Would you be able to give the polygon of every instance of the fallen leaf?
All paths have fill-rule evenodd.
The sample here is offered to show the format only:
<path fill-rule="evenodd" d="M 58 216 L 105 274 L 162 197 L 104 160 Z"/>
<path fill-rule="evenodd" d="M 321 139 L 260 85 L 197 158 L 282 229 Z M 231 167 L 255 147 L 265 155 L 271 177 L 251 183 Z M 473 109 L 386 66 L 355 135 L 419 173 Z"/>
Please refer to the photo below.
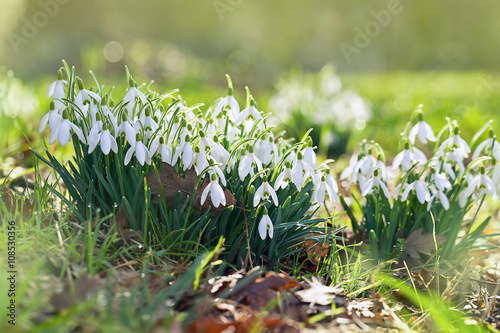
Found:
<path fill-rule="evenodd" d="M 304 303 L 310 303 L 310 308 L 316 304 L 323 305 L 330 305 L 333 301 L 336 307 L 344 307 L 345 305 L 344 292 L 343 288 L 327 286 L 322 283 L 316 278 L 313 276 L 311 281 L 304 279 L 308 284 L 303 290 L 295 291 L 295 295 Z"/>
<path fill-rule="evenodd" d="M 402 255 L 402 259 L 406 261 L 409 267 L 415 267 L 419 265 L 420 261 L 420 253 L 426 255 L 431 255 L 433 251 L 435 251 L 436 247 L 435 240 L 439 249 L 440 245 L 446 241 L 446 237 L 442 235 L 435 235 L 435 236 L 431 233 L 423 234 L 423 230 L 424 229 L 420 228 L 411 233 L 404 243 L 404 249 Z"/>
<path fill-rule="evenodd" d="M 173 209 L 176 196 L 179 191 L 185 199 L 194 194 L 196 199 L 193 205 L 195 209 L 201 209 L 205 211 L 210 208 L 211 213 L 213 216 L 218 214 L 227 207 L 236 205 L 236 201 L 234 197 L 228 189 L 223 190 L 226 200 L 226 205 L 220 205 L 215 208 L 209 196 L 201 206 L 201 198 L 203 191 L 209 184 L 210 180 L 206 178 L 201 186 L 197 187 L 198 176 L 193 168 L 186 170 L 184 179 L 179 175 L 172 166 L 164 162 L 162 166 L 161 170 L 157 170 L 158 174 L 154 171 L 145 176 L 148 187 L 153 195 L 153 202 L 158 203 L 162 194 L 168 208 Z"/>

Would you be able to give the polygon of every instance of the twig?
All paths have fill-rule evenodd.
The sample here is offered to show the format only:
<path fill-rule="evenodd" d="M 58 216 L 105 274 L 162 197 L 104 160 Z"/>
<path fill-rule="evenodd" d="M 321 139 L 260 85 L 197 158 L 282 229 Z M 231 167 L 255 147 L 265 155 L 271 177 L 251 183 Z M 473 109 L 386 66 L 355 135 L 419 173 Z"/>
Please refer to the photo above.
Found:
<path fill-rule="evenodd" d="M 495 306 L 496 302 L 496 296 L 500 290 L 500 278 L 498 281 L 497 279 L 497 284 L 494 290 L 493 295 L 493 299 L 488 305 L 485 309 L 481 317 L 482 322 L 483 321 L 485 320 L 487 315 L 490 313 L 491 309 Z"/>

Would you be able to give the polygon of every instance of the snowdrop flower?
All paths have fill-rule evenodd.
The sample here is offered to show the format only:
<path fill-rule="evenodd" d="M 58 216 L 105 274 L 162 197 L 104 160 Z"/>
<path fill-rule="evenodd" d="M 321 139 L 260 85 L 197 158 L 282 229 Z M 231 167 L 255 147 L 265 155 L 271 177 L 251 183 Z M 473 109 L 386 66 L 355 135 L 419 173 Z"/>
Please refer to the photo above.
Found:
<path fill-rule="evenodd" d="M 179 145 L 175 148 L 175 153 L 172 160 L 172 164 L 175 165 L 180 157 L 182 156 L 182 162 L 184 171 L 192 167 L 194 160 L 195 156 L 194 155 L 194 151 L 190 142 L 190 136 L 186 135 Z"/>
<path fill-rule="evenodd" d="M 386 167 L 384 163 L 383 158 L 381 154 L 378 154 L 376 161 L 374 162 L 373 169 L 379 169 L 379 173 L 380 175 L 382 180 L 387 181 L 387 174 Z M 328 172 L 329 174 L 329 170 L 327 170 Z"/>
<path fill-rule="evenodd" d="M 316 169 L 317 165 L 317 158 L 312 146 L 312 141 L 310 137 L 306 148 L 301 151 L 302 155 L 303 155 L 304 161 L 310 165 L 313 169 Z"/>
<path fill-rule="evenodd" d="M 107 124 L 103 124 L 100 131 L 96 134 L 89 134 L 89 154 L 93 152 L 98 144 L 100 143 L 101 149 L 104 154 L 108 155 L 111 149 L 116 155 L 118 152 L 118 147 L 116 141 L 114 137 L 110 132 L 106 125 Z"/>
<path fill-rule="evenodd" d="M 444 191 L 445 189 L 450 190 L 452 189 L 452 185 L 448 179 L 447 178 L 445 174 L 441 173 L 437 173 L 434 167 L 431 167 L 431 181 L 433 181 L 436 188 L 440 191 Z"/>
<path fill-rule="evenodd" d="M 206 136 L 203 131 L 199 131 L 200 139 L 200 150 L 206 153 L 211 151 L 216 161 L 221 163 L 226 164 L 228 160 L 230 155 L 220 143 L 218 140 L 218 137 L 214 136 L 214 141 Z"/>
<path fill-rule="evenodd" d="M 496 160 L 500 160 L 500 145 L 496 139 L 494 135 L 493 130 L 490 129 L 489 138 L 479 144 L 473 154 L 472 159 L 473 160 L 477 159 L 482 151 L 484 150 L 488 155 L 492 155 Z"/>
<path fill-rule="evenodd" d="M 393 162 L 392 168 L 397 169 L 400 165 L 402 169 L 406 171 L 410 169 L 415 161 L 417 164 L 426 164 L 427 160 L 424 153 L 416 147 L 410 148 L 410 143 L 406 141 L 405 148 L 403 151 L 396 155 Z"/>
<path fill-rule="evenodd" d="M 429 166 L 437 170 L 445 171 L 452 180 L 454 180 L 456 176 L 455 175 L 455 171 L 453 167 L 454 163 L 456 163 L 455 161 L 449 162 L 450 161 L 445 161 L 443 156 L 440 156 L 436 154 L 431 160 L 429 164 Z"/>
<path fill-rule="evenodd" d="M 427 140 L 433 142 L 437 140 L 432 129 L 430 125 L 423 120 L 423 114 L 419 109 L 418 116 L 418 122 L 409 132 L 408 138 L 412 144 L 415 144 L 415 139 L 418 135 L 418 138 L 423 144 L 427 144 Z M 420 104 L 419 108 L 423 106 Z"/>
<path fill-rule="evenodd" d="M 427 201 L 427 203 L 430 199 L 430 191 L 429 191 L 427 182 L 421 180 L 417 180 L 412 183 L 408 185 L 402 194 L 402 198 L 401 196 L 402 201 L 406 201 L 410 191 L 414 191 L 417 195 L 417 197 L 418 201 L 422 204 Z"/>
<path fill-rule="evenodd" d="M 479 174 L 475 176 L 469 184 L 465 192 L 465 196 L 469 196 L 474 193 L 477 197 L 477 201 L 481 200 L 486 194 L 493 196 L 496 194 L 496 189 L 494 184 L 490 177 L 485 174 L 485 170 L 484 166 L 481 166 Z"/>
<path fill-rule="evenodd" d="M 137 88 L 135 83 L 133 79 L 131 78 L 130 77 L 129 84 L 129 88 L 123 100 L 124 103 L 126 103 L 125 107 L 128 112 L 129 119 L 133 117 L 134 109 L 136 105 L 136 101 L 143 104 L 147 102 L 147 100 L 144 94 Z"/>
<path fill-rule="evenodd" d="M 146 140 L 148 140 L 151 136 L 158 128 L 159 127 L 156 120 L 151 116 L 151 111 L 149 107 L 147 107 L 143 115 L 140 117 L 138 122 L 136 122 L 136 127 L 140 126 L 142 124 L 144 131 Z M 137 132 L 140 128 L 136 128 Z"/>
<path fill-rule="evenodd" d="M 56 99 L 60 99 L 65 97 L 65 88 L 67 84 L 67 80 L 63 80 L 63 74 L 62 69 L 60 69 L 57 75 L 58 77 L 56 81 L 52 82 L 49 86 L 46 94 L 47 98 L 53 97 L 55 104 L 56 108 L 60 110 L 61 110 L 65 107 L 63 103 Z"/>
<path fill-rule="evenodd" d="M 245 121 L 244 126 L 244 130 L 247 134 L 254 127 L 255 123 L 259 121 L 262 117 L 261 113 L 257 110 L 257 106 L 253 98 L 250 100 L 250 104 L 248 107 L 241 111 L 238 118 L 236 122 L 237 124 L 241 124 L 244 120 Z"/>
<path fill-rule="evenodd" d="M 48 122 L 49 127 L 52 131 L 60 124 L 63 119 L 62 115 L 55 108 L 55 104 L 53 100 L 50 104 L 50 111 L 46 114 L 44 116 L 41 121 L 39 128 L 39 132 L 41 133 L 45 128 Z"/>
<path fill-rule="evenodd" d="M 496 190 L 496 195 L 497 197 L 499 193 L 500 195 L 500 163 L 497 163 L 495 159 L 494 158 L 492 162 L 491 175 L 491 179 L 494 184 L 495 184 Z"/>
<path fill-rule="evenodd" d="M 151 145 L 150 152 L 150 156 L 154 156 L 158 151 L 160 155 L 162 160 L 161 161 L 173 166 L 172 159 L 173 158 L 172 151 L 172 146 L 170 143 L 166 144 L 163 136 L 162 136 L 155 138 L 155 139 Z"/>
<path fill-rule="evenodd" d="M 267 176 L 263 176 L 263 181 L 261 185 L 256 191 L 254 197 L 254 202 L 253 200 L 254 207 L 257 207 L 261 200 L 268 200 L 270 196 L 271 197 L 274 204 L 278 207 L 279 203 L 275 190 L 269 185 Z"/>
<path fill-rule="evenodd" d="M 240 115 L 240 108 L 238 103 L 233 96 L 233 88 L 231 80 L 229 75 L 225 75 L 228 81 L 228 95 L 220 101 L 217 104 L 215 108 L 213 113 L 213 117 L 216 118 L 222 110 L 229 109 L 228 115 L 230 120 L 234 123 L 237 123 Z"/>
<path fill-rule="evenodd" d="M 263 165 L 268 165 L 272 162 L 274 165 L 278 156 L 278 150 L 276 144 L 274 143 L 274 139 L 272 134 L 266 139 L 260 139 L 256 141 L 255 148 L 255 152 L 256 156 L 260 159 Z"/>
<path fill-rule="evenodd" d="M 254 170 L 256 166 L 258 170 L 258 171 L 262 170 L 262 163 L 259 158 L 255 155 L 253 151 L 253 147 L 249 145 L 246 150 L 247 150 L 245 156 L 242 158 L 238 167 L 238 171 L 241 181 L 244 181 L 245 177 L 249 174 L 253 176 L 255 172 Z"/>
<path fill-rule="evenodd" d="M 195 170 L 199 176 L 203 171 L 203 170 L 210 166 L 210 164 L 208 160 L 208 156 L 205 152 L 204 150 L 200 150 L 199 146 L 195 146 L 194 151 L 194 162 Z"/>
<path fill-rule="evenodd" d="M 139 132 L 136 136 L 136 140 L 135 141 L 128 150 L 125 156 L 124 164 L 126 165 L 130 162 L 131 158 L 134 154 L 141 165 L 144 165 L 144 163 L 151 164 L 151 157 L 148 149 L 141 140 L 141 139 Z"/>
<path fill-rule="evenodd" d="M 366 176 L 362 172 L 362 168 L 363 162 L 362 157 L 358 155 L 358 160 L 354 162 L 352 161 L 355 156 L 351 159 L 351 163 L 341 172 L 340 179 L 343 180 L 350 178 L 346 186 L 347 190 L 353 184 L 359 184 L 360 188 L 363 188 L 366 182 Z"/>
<path fill-rule="evenodd" d="M 285 167 L 283 171 L 279 174 L 275 181 L 274 186 L 275 191 L 276 191 L 280 188 L 284 188 L 288 186 L 289 182 L 292 182 L 293 175 L 292 177 L 291 163 L 287 159 L 285 162 Z"/>
<path fill-rule="evenodd" d="M 335 194 L 335 199 L 333 200 L 337 201 L 337 196 L 339 189 L 336 181 L 331 174 L 331 173 L 330 169 L 326 169 L 326 184 L 332 189 Z"/>
<path fill-rule="evenodd" d="M 461 138 L 459 134 L 460 133 L 458 125 L 457 127 L 456 125 L 453 131 L 453 136 L 445 140 L 440 146 L 438 150 L 438 155 L 443 156 L 445 155 L 445 152 L 453 152 L 453 156 L 450 157 L 454 160 L 458 160 L 462 161 L 463 159 L 467 158 L 469 153 L 470 153 L 470 149 L 466 141 Z"/>
<path fill-rule="evenodd" d="M 323 175 L 321 178 L 321 180 L 315 188 L 313 194 L 313 198 L 317 203 L 322 204 L 325 200 L 325 194 L 328 194 L 331 203 L 338 200 L 337 193 L 334 188 L 331 187 L 331 182 L 330 184 L 326 181 L 326 177 Z"/>
<path fill-rule="evenodd" d="M 215 208 L 219 207 L 222 204 L 224 207 L 226 204 L 226 200 L 224 192 L 222 188 L 219 184 L 217 180 L 217 176 L 213 173 L 211 176 L 211 181 L 207 187 L 203 190 L 200 202 L 202 206 L 206 200 L 208 195 L 210 195 L 212 203 Z"/>
<path fill-rule="evenodd" d="M 444 209 L 448 210 L 450 206 L 449 201 L 446 195 L 439 189 L 432 185 L 430 187 L 432 192 L 433 192 L 432 196 L 430 197 L 427 205 L 427 210 L 430 211 L 432 206 L 433 201 L 436 200 L 436 202 L 440 202 Z"/>
<path fill-rule="evenodd" d="M 81 110 L 84 116 L 86 116 L 89 108 L 89 104 L 94 100 L 98 103 L 101 103 L 101 97 L 97 94 L 91 91 L 85 89 L 84 86 L 83 82 L 81 78 L 77 77 L 77 82 L 79 89 L 79 91 L 74 101 L 75 105 Z M 80 116 L 78 112 L 76 112 L 76 113 L 78 120 Z"/>
<path fill-rule="evenodd" d="M 221 181 L 222 185 L 226 186 L 226 179 L 222 170 L 218 165 L 211 163 L 210 166 L 211 166 L 209 170 L 208 171 L 209 175 L 215 174 L 218 178 Z"/>
<path fill-rule="evenodd" d="M 267 209 L 264 206 L 264 212 L 262 218 L 259 223 L 258 228 L 259 234 L 262 240 L 266 240 L 265 239 L 268 233 L 271 240 L 273 237 L 273 224 L 270 218 L 269 218 Z"/>
<path fill-rule="evenodd" d="M 49 144 L 53 144 L 57 139 L 62 147 L 64 146 L 71 140 L 72 132 L 77 135 L 81 142 L 86 143 L 86 141 L 81 129 L 71 122 L 70 123 L 68 112 L 66 108 L 63 112 L 62 120 L 57 126 L 51 133 L 49 140 Z"/>
<path fill-rule="evenodd" d="M 305 163 L 302 153 L 299 152 L 297 156 L 297 160 L 295 164 L 292 169 L 292 181 L 295 185 L 298 190 L 300 190 L 304 184 L 309 175 L 315 184 L 318 182 L 317 176 L 314 170 L 309 163 Z"/>
<path fill-rule="evenodd" d="M 379 177 L 379 171 L 377 168 L 374 172 L 373 176 L 365 183 L 362 189 L 362 196 L 366 197 L 365 196 L 372 193 L 374 190 L 378 190 L 382 189 L 382 191 L 386 198 L 389 198 L 389 193 L 388 189 L 386 185 Z"/>
<path fill-rule="evenodd" d="M 130 144 L 133 145 L 135 142 L 137 131 L 134 127 L 133 124 L 130 123 L 128 119 L 127 113 L 123 112 L 121 119 L 121 122 L 117 129 L 117 135 L 125 135 L 125 136 Z"/>

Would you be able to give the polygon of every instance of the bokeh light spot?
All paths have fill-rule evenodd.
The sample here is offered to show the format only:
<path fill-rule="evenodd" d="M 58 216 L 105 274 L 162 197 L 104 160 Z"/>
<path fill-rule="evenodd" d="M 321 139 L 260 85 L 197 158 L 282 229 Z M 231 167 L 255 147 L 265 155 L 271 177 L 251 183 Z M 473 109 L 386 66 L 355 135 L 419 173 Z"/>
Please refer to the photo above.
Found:
<path fill-rule="evenodd" d="M 117 62 L 121 60 L 123 58 L 124 54 L 124 49 L 121 43 L 120 43 L 116 41 L 110 41 L 104 46 L 103 53 L 104 51 L 104 56 L 108 61 L 113 62 Z"/>

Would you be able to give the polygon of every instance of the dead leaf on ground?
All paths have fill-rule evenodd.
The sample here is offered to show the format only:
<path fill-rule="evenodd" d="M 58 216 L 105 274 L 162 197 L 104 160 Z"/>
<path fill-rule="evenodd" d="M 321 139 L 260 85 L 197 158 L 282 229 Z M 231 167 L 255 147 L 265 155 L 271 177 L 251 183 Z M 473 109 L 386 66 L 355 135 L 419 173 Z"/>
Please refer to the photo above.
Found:
<path fill-rule="evenodd" d="M 317 278 L 313 276 L 311 281 L 304 279 L 309 284 L 303 287 L 305 288 L 302 290 L 295 291 L 295 295 L 297 295 L 300 300 L 305 303 L 310 303 L 310 307 L 314 306 L 314 304 L 325 305 L 329 305 L 333 302 L 337 308 L 345 306 L 344 289 L 337 287 L 327 286 L 320 282 Z"/>
<path fill-rule="evenodd" d="M 2 194 L 0 196 L 0 200 L 2 200 L 10 214 L 15 215 L 16 212 L 21 213 L 24 221 L 28 220 L 32 217 L 34 209 L 34 205 L 27 196 L 20 196 L 14 193 L 11 189 L 4 185 L 2 190 Z"/>
<path fill-rule="evenodd" d="M 421 265 L 420 258 L 420 253 L 426 255 L 431 255 L 434 250 L 435 252 L 436 244 L 438 248 L 446 241 L 446 237 L 442 235 L 435 235 L 431 233 L 423 234 L 423 230 L 424 229 L 420 228 L 411 233 L 408 238 L 405 239 L 404 245 L 404 249 L 402 255 L 402 260 L 406 261 L 408 267 L 411 268 Z"/>
<path fill-rule="evenodd" d="M 300 324 L 277 315 L 266 316 L 265 318 L 261 319 L 254 314 L 248 316 L 243 316 L 236 320 L 225 320 L 219 319 L 213 316 L 206 316 L 194 322 L 189 328 L 189 332 L 219 333 L 226 332 L 246 332 L 255 331 L 255 329 L 276 330 L 280 332 L 300 332 Z"/>
<path fill-rule="evenodd" d="M 194 194 L 196 199 L 194 203 L 194 208 L 205 211 L 210 208 L 211 214 L 216 215 L 229 206 L 236 206 L 236 201 L 234 197 L 228 189 L 223 190 L 226 200 L 226 205 L 221 205 L 214 207 L 209 196 L 201 206 L 201 198 L 203 190 L 209 185 L 210 181 L 207 177 L 201 186 L 196 187 L 198 179 L 196 172 L 193 168 L 186 170 L 184 179 L 179 175 L 172 166 L 164 162 L 161 170 L 157 170 L 158 174 L 154 171 L 148 174 L 145 178 L 148 186 L 155 197 L 152 198 L 153 202 L 159 202 L 161 194 L 163 194 L 167 207 L 173 209 L 176 196 L 178 192 L 181 192 L 184 199 Z"/>

